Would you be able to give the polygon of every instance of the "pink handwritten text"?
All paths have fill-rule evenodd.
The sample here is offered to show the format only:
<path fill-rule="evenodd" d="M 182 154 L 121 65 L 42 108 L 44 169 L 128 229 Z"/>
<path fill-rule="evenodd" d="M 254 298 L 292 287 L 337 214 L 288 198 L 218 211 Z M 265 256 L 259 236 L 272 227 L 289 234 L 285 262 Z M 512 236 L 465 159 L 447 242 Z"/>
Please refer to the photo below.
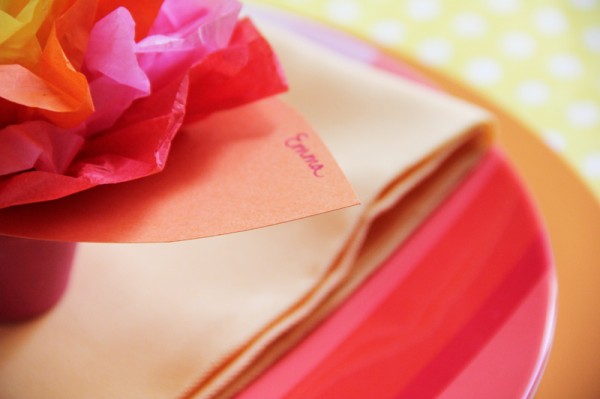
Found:
<path fill-rule="evenodd" d="M 308 138 L 309 140 L 309 136 L 306 132 L 301 132 L 292 137 L 289 138 L 284 142 L 286 147 L 290 148 L 300 156 L 300 158 L 304 160 L 312 171 L 314 176 L 319 177 L 325 177 L 322 173 L 324 166 L 318 159 L 315 154 L 311 152 L 307 145 L 305 143 Z"/>

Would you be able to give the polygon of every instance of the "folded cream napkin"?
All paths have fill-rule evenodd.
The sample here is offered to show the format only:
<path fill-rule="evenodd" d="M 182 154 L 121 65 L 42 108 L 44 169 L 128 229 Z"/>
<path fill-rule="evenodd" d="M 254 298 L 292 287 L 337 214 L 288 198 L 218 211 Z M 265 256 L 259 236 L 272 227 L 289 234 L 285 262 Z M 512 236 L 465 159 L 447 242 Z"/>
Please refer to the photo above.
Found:
<path fill-rule="evenodd" d="M 269 35 L 282 59 L 292 89 L 285 98 L 313 124 L 343 168 L 362 202 L 361 206 L 253 231 L 181 243 L 165 244 L 80 244 L 70 287 L 63 301 L 48 315 L 24 324 L 0 327 L 0 399 L 71 398 L 188 398 L 229 397 L 304 336 L 381 263 L 442 200 L 486 150 L 490 140 L 489 117 L 485 112 L 455 99 L 342 58 L 286 33 L 272 31 Z M 300 136 L 290 149 L 306 155 L 310 152 L 310 139 L 297 132 Z M 327 173 L 326 165 L 316 173 Z"/>

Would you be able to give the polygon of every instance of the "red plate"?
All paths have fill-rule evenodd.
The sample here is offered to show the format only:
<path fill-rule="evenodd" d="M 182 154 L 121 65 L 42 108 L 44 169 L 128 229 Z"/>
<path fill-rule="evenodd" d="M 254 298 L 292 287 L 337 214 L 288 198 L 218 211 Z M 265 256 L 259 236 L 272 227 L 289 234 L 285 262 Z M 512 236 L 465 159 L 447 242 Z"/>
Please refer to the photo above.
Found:
<path fill-rule="evenodd" d="M 492 150 L 477 168 L 407 242 L 357 291 L 329 318 L 301 343 L 239 395 L 237 399 L 300 398 L 467 398 L 527 398 L 533 395 L 549 353 L 556 310 L 556 278 L 544 229 L 524 187 L 499 150 Z M 381 55 L 376 49 L 324 27 L 287 15 L 260 12 L 260 16 L 299 32 L 345 54 L 419 80 L 416 74 L 397 62 Z"/>

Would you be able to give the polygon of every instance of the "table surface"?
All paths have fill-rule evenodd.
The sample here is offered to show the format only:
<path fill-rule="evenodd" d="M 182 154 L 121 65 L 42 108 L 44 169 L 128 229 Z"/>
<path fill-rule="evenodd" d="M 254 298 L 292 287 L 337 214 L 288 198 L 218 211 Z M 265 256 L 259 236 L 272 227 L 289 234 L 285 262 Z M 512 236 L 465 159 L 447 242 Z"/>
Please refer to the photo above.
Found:
<path fill-rule="evenodd" d="M 600 0 L 482 0 L 478 1 L 402 0 L 251 0 L 250 3 L 272 5 L 317 19 L 327 24 L 342 28 L 394 51 L 400 51 L 465 83 L 486 93 L 490 98 L 508 109 L 527 124 L 554 150 L 564 157 L 600 200 Z"/>

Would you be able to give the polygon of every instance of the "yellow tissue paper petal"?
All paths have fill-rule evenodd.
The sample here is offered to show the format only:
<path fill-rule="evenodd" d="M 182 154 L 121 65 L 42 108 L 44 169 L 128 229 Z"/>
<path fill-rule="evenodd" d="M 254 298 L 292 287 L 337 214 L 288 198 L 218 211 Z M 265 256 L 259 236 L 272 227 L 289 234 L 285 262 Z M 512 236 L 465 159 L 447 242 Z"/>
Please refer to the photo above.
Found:
<path fill-rule="evenodd" d="M 38 55 L 29 51 L 21 52 L 20 49 L 27 48 L 31 48 L 31 42 L 37 43 L 37 33 L 40 27 L 43 23 L 49 11 L 52 7 L 53 1 L 30 0 L 25 6 L 17 15 L 13 16 L 4 11 L 0 11 L 0 52 L 0 60 L 4 63 L 16 62 L 28 65 L 35 64 Z"/>
<path fill-rule="evenodd" d="M 2 29 L 0 29 L 0 45 L 1 45 L 16 32 L 24 25 L 18 20 L 11 15 L 0 9 L 0 26 L 2 26 Z M 3 47 L 0 47 L 3 51 Z"/>

